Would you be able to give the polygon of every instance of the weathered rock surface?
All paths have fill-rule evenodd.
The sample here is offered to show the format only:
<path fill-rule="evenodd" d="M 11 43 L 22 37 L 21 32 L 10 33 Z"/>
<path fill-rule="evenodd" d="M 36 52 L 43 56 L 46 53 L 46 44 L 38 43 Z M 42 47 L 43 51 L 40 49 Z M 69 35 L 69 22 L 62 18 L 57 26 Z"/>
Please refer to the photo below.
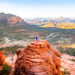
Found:
<path fill-rule="evenodd" d="M 2 69 L 4 64 L 5 64 L 5 56 L 3 55 L 3 51 L 0 51 L 0 71 Z"/>
<path fill-rule="evenodd" d="M 11 24 L 22 23 L 23 20 L 21 18 L 14 16 L 9 18 L 8 19 L 8 23 Z"/>
<path fill-rule="evenodd" d="M 22 26 L 20 25 L 24 26 L 29 25 L 25 22 L 23 22 L 25 21 L 21 18 L 15 15 L 11 14 L 6 14 L 2 12 L 1 14 L 0 12 L 0 20 L 1 24 L 7 26 L 11 27 L 18 26 Z"/>
<path fill-rule="evenodd" d="M 24 49 L 18 49 L 16 53 L 17 55 L 17 61 L 16 59 L 15 67 L 13 75 L 62 75 L 62 73 L 60 69 L 61 63 L 59 56 L 61 56 L 61 53 L 57 50 L 52 47 L 47 41 L 43 40 L 40 40 L 36 41 L 36 40 L 32 42 Z"/>

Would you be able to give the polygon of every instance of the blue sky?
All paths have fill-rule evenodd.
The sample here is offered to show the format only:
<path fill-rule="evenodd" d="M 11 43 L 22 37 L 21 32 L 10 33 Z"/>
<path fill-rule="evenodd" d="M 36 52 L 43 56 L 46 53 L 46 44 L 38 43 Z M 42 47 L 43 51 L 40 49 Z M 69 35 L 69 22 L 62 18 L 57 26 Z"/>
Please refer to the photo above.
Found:
<path fill-rule="evenodd" d="M 59 16 L 68 17 L 75 17 L 75 0 L 0 0 L 0 12 L 2 12 L 14 14 L 19 16 L 23 18 L 30 18 L 41 17 L 45 17 L 43 18 L 48 17 L 61 17 Z"/>

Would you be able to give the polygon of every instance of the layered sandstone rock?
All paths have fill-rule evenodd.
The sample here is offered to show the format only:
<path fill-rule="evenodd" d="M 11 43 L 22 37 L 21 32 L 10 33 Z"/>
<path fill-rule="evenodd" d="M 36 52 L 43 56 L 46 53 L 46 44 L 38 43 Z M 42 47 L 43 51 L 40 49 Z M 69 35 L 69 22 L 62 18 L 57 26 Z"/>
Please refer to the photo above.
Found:
<path fill-rule="evenodd" d="M 5 64 L 5 56 L 3 55 L 3 51 L 0 51 L 0 71 L 2 69 L 4 64 Z"/>
<path fill-rule="evenodd" d="M 13 75 L 62 75 L 62 73 L 60 69 L 61 63 L 59 56 L 61 56 L 61 53 L 57 50 L 52 47 L 47 41 L 43 40 L 40 40 L 36 41 L 36 40 L 32 42 L 24 49 L 18 49 L 16 53 L 17 55 L 17 61 L 16 59 L 15 67 Z"/>
<path fill-rule="evenodd" d="M 14 16 L 9 18 L 8 19 L 8 23 L 11 24 L 21 23 L 23 20 L 21 18 Z"/>

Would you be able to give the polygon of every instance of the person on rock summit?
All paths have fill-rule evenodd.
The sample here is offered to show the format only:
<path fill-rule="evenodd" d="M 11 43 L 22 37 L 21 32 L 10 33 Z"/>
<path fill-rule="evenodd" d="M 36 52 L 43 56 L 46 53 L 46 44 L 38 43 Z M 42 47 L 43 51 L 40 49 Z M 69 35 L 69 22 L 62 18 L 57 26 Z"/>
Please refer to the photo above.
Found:
<path fill-rule="evenodd" d="M 61 53 L 56 49 L 54 49 L 54 47 L 50 45 L 48 41 L 44 40 L 38 40 L 38 36 L 36 36 L 36 40 L 33 41 L 23 49 L 18 49 L 16 52 L 17 56 L 17 60 L 16 61 L 13 75 L 62 75 L 61 69 L 60 68 L 61 64 L 61 60 L 60 59 Z"/>
<path fill-rule="evenodd" d="M 38 39 L 38 35 L 36 35 L 36 42 Z"/>

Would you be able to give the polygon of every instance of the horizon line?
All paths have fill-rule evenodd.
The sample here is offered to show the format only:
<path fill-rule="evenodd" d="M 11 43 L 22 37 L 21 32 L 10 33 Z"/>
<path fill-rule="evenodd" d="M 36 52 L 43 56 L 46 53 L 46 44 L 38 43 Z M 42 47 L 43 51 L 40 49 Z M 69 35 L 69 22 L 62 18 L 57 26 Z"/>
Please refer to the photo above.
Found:
<path fill-rule="evenodd" d="M 75 18 L 75 17 L 68 17 L 62 16 L 54 17 L 48 16 L 50 17 L 43 17 L 39 16 L 33 17 L 23 17 L 20 15 L 19 15 L 12 13 L 0 12 L 1 13 L 14 15 L 24 19 L 29 19 L 40 18 L 49 18 L 53 19 L 56 18 L 54 19 L 59 18 Z"/>

